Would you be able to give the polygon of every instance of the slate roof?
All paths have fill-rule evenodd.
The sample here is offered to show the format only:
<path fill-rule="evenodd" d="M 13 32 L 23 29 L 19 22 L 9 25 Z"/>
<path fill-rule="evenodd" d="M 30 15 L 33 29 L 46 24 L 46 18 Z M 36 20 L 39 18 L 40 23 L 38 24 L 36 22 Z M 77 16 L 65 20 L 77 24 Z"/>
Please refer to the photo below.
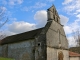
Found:
<path fill-rule="evenodd" d="M 35 38 L 35 36 L 36 36 L 41 32 L 43 28 L 39 28 L 39 29 L 34 30 L 22 33 L 15 35 L 9 36 L 0 41 L 0 45 L 12 43 L 23 41 Z"/>
<path fill-rule="evenodd" d="M 69 51 L 69 56 L 72 57 L 80 57 L 80 54 L 73 52 Z"/>

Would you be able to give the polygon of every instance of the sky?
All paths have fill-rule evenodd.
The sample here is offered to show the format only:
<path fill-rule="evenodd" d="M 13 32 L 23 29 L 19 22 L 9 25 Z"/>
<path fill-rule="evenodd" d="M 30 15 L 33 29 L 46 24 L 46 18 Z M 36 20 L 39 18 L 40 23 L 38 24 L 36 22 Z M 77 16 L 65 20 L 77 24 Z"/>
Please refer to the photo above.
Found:
<path fill-rule="evenodd" d="M 45 25 L 47 21 L 47 9 L 53 5 L 53 3 L 56 8 L 56 10 L 57 10 L 60 17 L 61 24 L 65 26 L 63 27 L 66 34 L 67 38 L 69 42 L 69 46 L 71 46 L 71 47 L 76 45 L 76 43 L 72 36 L 73 30 L 75 31 L 76 30 L 80 28 L 80 23 L 79 25 L 80 21 L 80 0 L 0 0 L 1 4 L 0 2 L 0 6 L 3 10 L 4 12 L 5 10 L 6 16 L 7 17 L 9 21 L 1 28 L 1 31 L 4 31 L 5 34 L 8 35 L 18 34 L 24 32 L 40 28 L 45 26 Z"/>

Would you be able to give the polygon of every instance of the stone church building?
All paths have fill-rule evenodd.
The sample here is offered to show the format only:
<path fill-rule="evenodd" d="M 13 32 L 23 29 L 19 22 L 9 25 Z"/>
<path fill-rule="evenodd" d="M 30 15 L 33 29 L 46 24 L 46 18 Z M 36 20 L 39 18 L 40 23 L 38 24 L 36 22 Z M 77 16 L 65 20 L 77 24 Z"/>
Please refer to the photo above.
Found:
<path fill-rule="evenodd" d="M 60 20 L 60 18 L 55 7 L 53 6 L 52 6 L 48 9 L 47 10 L 47 14 L 48 18 L 47 19 L 47 23 L 44 27 L 34 30 L 27 32 L 22 33 L 20 34 L 9 36 L 0 41 L 0 57 L 4 57 L 13 58 L 16 60 L 69 60 L 69 56 L 68 45 L 68 41 L 65 34 L 63 27 L 63 25 L 61 25 Z"/>

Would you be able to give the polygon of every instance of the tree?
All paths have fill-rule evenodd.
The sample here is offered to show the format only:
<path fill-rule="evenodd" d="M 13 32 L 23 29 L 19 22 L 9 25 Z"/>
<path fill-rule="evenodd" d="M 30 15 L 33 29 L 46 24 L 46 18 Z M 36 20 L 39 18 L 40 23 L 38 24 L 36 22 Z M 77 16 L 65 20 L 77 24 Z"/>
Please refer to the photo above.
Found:
<path fill-rule="evenodd" d="M 80 47 L 80 30 L 79 29 L 75 31 L 73 31 L 73 36 L 77 43 L 76 47 L 77 46 Z"/>
<path fill-rule="evenodd" d="M 0 28 L 1 30 L 1 26 L 2 28 L 3 26 L 8 20 L 6 16 L 8 15 L 6 15 L 6 11 L 5 7 L 1 6 L 0 7 Z M 4 38 L 5 37 L 6 37 L 5 33 L 4 35 L 3 32 L 4 31 L 0 31 L 0 40 Z"/>
<path fill-rule="evenodd" d="M 6 11 L 5 7 L 0 6 L 0 30 L 1 28 L 8 20 L 6 17 L 7 15 L 6 16 Z"/>
<path fill-rule="evenodd" d="M 6 37 L 6 34 L 2 31 L 0 31 L 0 40 L 1 40 Z"/>

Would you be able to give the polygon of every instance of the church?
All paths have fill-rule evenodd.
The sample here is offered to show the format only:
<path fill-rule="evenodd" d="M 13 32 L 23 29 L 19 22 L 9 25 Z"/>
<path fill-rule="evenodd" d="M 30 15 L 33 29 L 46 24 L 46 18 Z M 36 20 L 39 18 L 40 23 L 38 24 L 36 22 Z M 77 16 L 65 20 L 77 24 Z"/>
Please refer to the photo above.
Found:
<path fill-rule="evenodd" d="M 60 18 L 56 9 L 54 5 L 52 6 L 48 9 L 47 10 L 47 14 L 48 18 L 47 19 L 47 23 L 44 27 L 34 30 L 30 31 L 15 35 L 9 36 L 0 41 L 0 57 L 3 57 L 12 58 L 16 60 L 69 60 L 69 52 L 68 45 L 68 41 L 65 34 L 63 27 L 63 25 L 61 25 L 60 20 Z"/>

